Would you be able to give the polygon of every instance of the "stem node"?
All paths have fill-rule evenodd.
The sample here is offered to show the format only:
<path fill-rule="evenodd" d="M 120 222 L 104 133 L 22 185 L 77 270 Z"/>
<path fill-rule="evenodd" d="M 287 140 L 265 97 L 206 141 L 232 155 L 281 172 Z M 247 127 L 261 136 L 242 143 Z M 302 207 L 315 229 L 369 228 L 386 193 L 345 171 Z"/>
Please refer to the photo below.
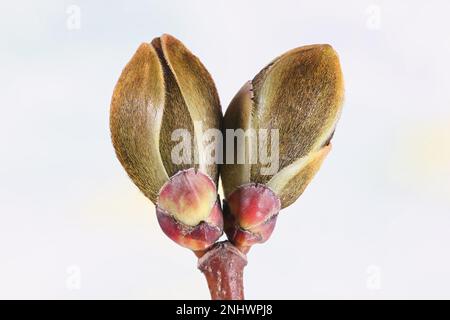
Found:
<path fill-rule="evenodd" d="M 241 251 L 228 241 L 224 241 L 216 244 L 202 256 L 198 259 L 198 269 L 205 275 L 211 295 L 212 300 L 244 300 L 243 277 L 243 270 L 247 263 L 247 258 Z"/>

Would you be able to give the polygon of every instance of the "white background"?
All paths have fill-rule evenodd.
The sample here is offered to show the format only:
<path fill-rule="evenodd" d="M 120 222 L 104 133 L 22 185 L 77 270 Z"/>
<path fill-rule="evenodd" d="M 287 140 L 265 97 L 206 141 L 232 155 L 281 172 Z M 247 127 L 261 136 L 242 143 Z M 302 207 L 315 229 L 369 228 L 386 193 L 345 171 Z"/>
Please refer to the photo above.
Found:
<path fill-rule="evenodd" d="M 346 103 L 333 143 L 334 148 L 316 177 L 299 200 L 281 213 L 274 234 L 265 245 L 255 246 L 249 254 L 249 263 L 245 271 L 246 298 L 450 298 L 450 19 L 450 2 L 446 1 L 159 1 L 74 1 L 2 1 L 0 5 L 0 99 L 0 298 L 209 298 L 206 282 L 197 269 L 195 255 L 168 240 L 159 229 L 152 204 L 142 195 L 128 178 L 115 157 L 109 135 L 109 107 L 112 91 L 121 71 L 140 43 L 167 32 L 177 37 L 201 59 L 215 80 L 224 110 L 237 90 L 273 58 L 294 47 L 315 43 L 330 43 L 339 53 L 346 83 Z"/>

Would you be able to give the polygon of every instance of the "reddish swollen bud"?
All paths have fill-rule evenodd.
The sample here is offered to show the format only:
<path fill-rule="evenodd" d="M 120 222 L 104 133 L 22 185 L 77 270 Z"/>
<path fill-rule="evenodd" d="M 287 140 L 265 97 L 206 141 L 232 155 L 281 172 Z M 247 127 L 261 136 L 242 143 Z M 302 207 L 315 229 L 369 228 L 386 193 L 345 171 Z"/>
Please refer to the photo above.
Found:
<path fill-rule="evenodd" d="M 270 189 L 266 185 L 252 183 L 241 186 L 230 194 L 224 204 L 225 226 L 225 231 L 230 241 L 246 253 L 251 245 L 265 242 L 270 236 L 275 226 L 278 213 L 281 208 L 281 203 L 279 197 Z"/>
<path fill-rule="evenodd" d="M 171 239 L 181 245 L 195 251 L 207 249 L 210 246 L 222 235 L 223 229 L 223 219 L 220 205 L 217 199 L 217 193 L 215 184 L 207 175 L 193 169 L 179 171 L 168 182 L 164 184 L 159 193 L 156 209 L 158 221 L 164 233 Z"/>

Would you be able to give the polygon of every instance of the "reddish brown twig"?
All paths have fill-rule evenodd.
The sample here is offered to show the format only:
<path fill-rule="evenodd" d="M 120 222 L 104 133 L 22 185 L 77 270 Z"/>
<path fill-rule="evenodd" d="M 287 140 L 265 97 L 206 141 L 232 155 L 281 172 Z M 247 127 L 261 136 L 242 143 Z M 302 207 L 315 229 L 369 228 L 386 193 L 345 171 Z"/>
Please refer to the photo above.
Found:
<path fill-rule="evenodd" d="M 206 278 L 211 295 L 212 300 L 244 300 L 243 275 L 243 270 L 247 263 L 247 258 L 241 251 L 228 241 L 224 241 L 216 244 L 198 259 L 198 268 L 202 271 Z"/>

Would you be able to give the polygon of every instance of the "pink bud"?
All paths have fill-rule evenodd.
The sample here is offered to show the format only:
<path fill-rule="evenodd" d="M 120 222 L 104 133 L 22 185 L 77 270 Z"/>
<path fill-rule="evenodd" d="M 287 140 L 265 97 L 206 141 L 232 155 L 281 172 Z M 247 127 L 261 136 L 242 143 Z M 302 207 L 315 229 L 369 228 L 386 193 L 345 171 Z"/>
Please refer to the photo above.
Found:
<path fill-rule="evenodd" d="M 193 169 L 189 169 L 180 171 L 169 180 L 160 190 L 156 210 L 158 221 L 164 233 L 171 239 L 181 245 L 196 251 L 205 249 L 212 245 L 223 233 L 223 219 L 219 201 L 217 199 L 217 192 L 214 182 L 206 175 Z"/>
<path fill-rule="evenodd" d="M 281 207 L 280 199 L 276 196 L 274 192 L 264 185 L 252 183 L 241 186 L 231 193 L 224 204 L 225 230 L 229 239 L 237 246 L 244 249 L 243 251 L 248 251 L 249 247 L 256 243 L 263 243 L 269 238 L 275 226 L 278 213 Z"/>

